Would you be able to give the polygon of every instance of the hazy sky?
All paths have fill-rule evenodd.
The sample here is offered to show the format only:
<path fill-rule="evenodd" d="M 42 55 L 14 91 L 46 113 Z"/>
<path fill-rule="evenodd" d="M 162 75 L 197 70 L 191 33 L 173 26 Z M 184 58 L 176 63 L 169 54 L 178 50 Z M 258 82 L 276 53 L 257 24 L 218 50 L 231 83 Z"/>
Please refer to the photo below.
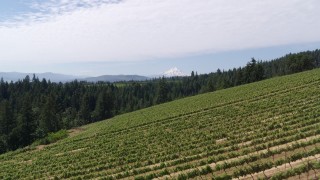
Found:
<path fill-rule="evenodd" d="M 281 56 L 291 52 L 297 52 L 305 50 L 313 50 L 320 47 L 320 21 L 319 0 L 268 0 L 264 1 L 252 0 L 101 0 L 2 0 L 0 4 L 0 71 L 39 72 L 55 72 L 69 74 L 82 75 L 121 74 L 136 74 L 147 75 L 158 74 L 172 67 L 177 67 L 188 74 L 192 69 L 201 73 L 214 71 L 218 68 L 223 69 L 245 65 L 251 57 L 266 60 Z"/>

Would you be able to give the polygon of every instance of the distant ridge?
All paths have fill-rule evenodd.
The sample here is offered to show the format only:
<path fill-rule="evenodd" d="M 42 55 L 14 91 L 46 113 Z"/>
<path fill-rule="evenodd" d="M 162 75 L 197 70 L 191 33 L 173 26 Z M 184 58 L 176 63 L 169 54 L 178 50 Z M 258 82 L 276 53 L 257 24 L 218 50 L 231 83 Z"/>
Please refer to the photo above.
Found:
<path fill-rule="evenodd" d="M 0 78 L 3 78 L 3 80 L 8 82 L 12 81 L 15 82 L 23 79 L 27 76 L 29 76 L 31 79 L 33 76 L 33 74 L 41 80 L 44 78 L 47 80 L 49 80 L 52 82 L 66 82 L 71 81 L 77 79 L 83 78 L 84 77 L 69 75 L 61 74 L 48 72 L 44 73 L 29 73 L 11 72 L 0 72 Z"/>
<path fill-rule="evenodd" d="M 96 77 L 89 77 L 77 76 L 61 74 L 48 72 L 44 73 L 30 73 L 10 72 L 0 72 L 0 78 L 1 78 L 5 81 L 9 82 L 13 81 L 14 82 L 21 80 L 23 80 L 26 76 L 30 76 L 30 80 L 33 76 L 33 74 L 41 80 L 44 78 L 51 81 L 52 82 L 69 82 L 75 80 L 91 82 L 96 82 L 100 81 L 107 82 L 130 81 L 143 81 L 151 78 L 148 78 L 150 77 L 135 75 L 104 75 Z"/>
<path fill-rule="evenodd" d="M 111 82 L 128 81 L 142 81 L 150 79 L 149 77 L 136 75 L 102 75 L 104 76 L 92 77 L 85 78 L 82 80 L 89 82 L 96 82 L 100 81 L 107 82 Z"/>

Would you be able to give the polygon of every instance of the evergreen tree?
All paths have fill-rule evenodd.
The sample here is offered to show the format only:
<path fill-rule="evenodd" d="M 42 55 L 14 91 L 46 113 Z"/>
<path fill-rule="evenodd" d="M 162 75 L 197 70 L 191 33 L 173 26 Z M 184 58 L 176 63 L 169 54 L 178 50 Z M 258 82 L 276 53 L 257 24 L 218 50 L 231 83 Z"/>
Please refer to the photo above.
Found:
<path fill-rule="evenodd" d="M 0 154 L 6 152 L 8 150 L 7 139 L 5 135 L 0 135 Z"/>
<path fill-rule="evenodd" d="M 158 104 L 166 102 L 169 100 L 169 95 L 168 97 L 169 89 L 165 78 L 164 77 L 160 79 L 158 85 L 157 96 L 156 103 Z"/>
<path fill-rule="evenodd" d="M 245 70 L 245 76 L 244 78 L 246 83 L 249 83 L 259 81 L 263 79 L 264 79 L 264 69 L 261 63 L 256 61 L 253 57 L 252 60 L 246 65 Z"/>
<path fill-rule="evenodd" d="M 8 135 L 11 131 L 11 130 L 14 126 L 13 121 L 13 113 L 10 104 L 7 100 L 3 100 L 0 104 L 0 153 L 6 152 L 8 149 L 9 148 L 7 143 Z"/>
<path fill-rule="evenodd" d="M 55 98 L 53 95 L 49 95 L 45 100 L 45 102 L 40 114 L 39 121 L 39 125 L 37 131 L 38 136 L 43 137 L 50 132 L 53 132 L 59 130 L 60 126 L 59 127 L 59 122 L 57 114 L 57 107 L 55 102 Z"/>
<path fill-rule="evenodd" d="M 89 101 L 89 96 L 86 92 L 81 99 L 81 101 L 79 113 L 79 119 L 80 121 L 78 125 L 83 125 L 91 122 L 91 114 L 89 102 L 90 100 Z"/>
<path fill-rule="evenodd" d="M 114 104 L 114 98 L 111 89 L 107 89 L 109 90 L 104 90 L 101 92 L 100 92 L 98 97 L 96 103 L 95 109 L 93 113 L 94 120 L 97 121 L 112 117 L 113 116 Z"/>
<path fill-rule="evenodd" d="M 216 88 L 215 87 L 215 83 L 214 78 L 215 77 L 211 76 L 208 78 L 207 87 L 206 85 L 207 89 L 207 92 L 211 92 L 215 90 Z"/>
<path fill-rule="evenodd" d="M 106 94 L 103 90 L 103 92 L 100 92 L 97 99 L 96 104 L 96 105 L 95 109 L 93 113 L 93 117 L 94 121 L 101 120 L 105 118 L 106 116 L 106 106 L 107 108 L 106 101 Z"/>
<path fill-rule="evenodd" d="M 17 139 L 18 147 L 24 146 L 30 144 L 34 139 L 35 127 L 35 123 L 32 110 L 31 103 L 31 99 L 29 94 L 26 94 L 23 100 L 22 106 L 20 111 L 18 114 L 17 123 L 18 123 L 16 128 L 14 130 L 14 136 L 16 136 L 15 139 Z"/>

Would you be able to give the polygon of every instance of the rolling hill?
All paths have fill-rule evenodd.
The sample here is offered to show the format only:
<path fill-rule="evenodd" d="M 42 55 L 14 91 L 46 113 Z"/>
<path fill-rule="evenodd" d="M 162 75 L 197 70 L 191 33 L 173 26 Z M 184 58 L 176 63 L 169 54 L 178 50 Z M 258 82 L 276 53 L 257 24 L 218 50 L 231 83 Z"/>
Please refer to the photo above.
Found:
<path fill-rule="evenodd" d="M 149 77 L 136 75 L 106 75 L 94 77 L 90 77 L 78 76 L 69 75 L 54 73 L 49 72 L 43 73 L 30 73 L 10 72 L 0 72 L 0 78 L 1 78 L 5 81 L 9 82 L 11 81 L 15 82 L 19 80 L 23 80 L 28 75 L 31 79 L 33 76 L 33 74 L 41 80 L 44 78 L 53 82 L 59 83 L 60 82 L 68 82 L 76 80 L 82 81 L 93 82 L 97 82 L 101 81 L 105 82 L 109 82 L 130 81 L 142 81 L 150 79 Z"/>
<path fill-rule="evenodd" d="M 72 81 L 76 79 L 80 79 L 84 77 L 73 76 L 71 75 L 60 74 L 48 72 L 44 73 L 28 73 L 12 72 L 0 72 L 0 78 L 1 78 L 5 81 L 9 82 L 11 81 L 16 82 L 14 81 L 22 80 L 27 76 L 29 76 L 31 79 L 33 76 L 33 74 L 41 80 L 44 78 L 47 80 L 49 80 L 52 82 L 65 82 Z"/>
<path fill-rule="evenodd" d="M 150 79 L 149 77 L 136 75 L 104 75 L 102 76 L 94 77 L 90 77 L 82 79 L 83 80 L 89 82 L 100 82 L 98 81 L 107 82 L 113 82 L 130 81 L 144 81 Z"/>
<path fill-rule="evenodd" d="M 228 179 L 235 178 L 239 179 L 266 178 L 282 179 L 313 178 L 320 175 L 320 68 L 311 71 L 280 77 L 183 99 L 118 116 L 110 119 L 71 130 L 69 137 L 51 145 L 26 148 L 0 155 L 0 179 L 125 179 L 151 179 L 155 178 L 164 179 Z"/>

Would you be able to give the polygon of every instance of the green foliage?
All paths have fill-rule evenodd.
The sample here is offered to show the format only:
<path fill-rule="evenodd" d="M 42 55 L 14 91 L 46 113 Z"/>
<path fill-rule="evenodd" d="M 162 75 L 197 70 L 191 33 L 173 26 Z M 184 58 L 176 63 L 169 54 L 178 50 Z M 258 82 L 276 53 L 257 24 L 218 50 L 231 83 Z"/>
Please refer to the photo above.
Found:
<path fill-rule="evenodd" d="M 135 177 L 139 179 L 164 178 L 173 179 L 199 178 L 229 179 L 252 174 L 307 157 L 311 158 L 320 153 L 320 115 L 319 93 L 320 77 L 320 69 L 302 73 L 266 80 L 237 87 L 191 97 L 121 115 L 73 130 L 73 135 L 43 149 L 34 147 L 25 148 L 0 155 L 0 179 L 45 179 L 49 177 L 65 179 L 98 179 L 102 177 L 106 179 L 131 179 Z M 13 129 L 9 134 L 0 136 L 2 149 L 6 150 L 3 146 L 15 145 L 17 149 L 28 125 L 33 131 L 30 136 L 31 140 L 45 135 L 38 125 L 43 118 L 38 117 L 48 117 L 42 107 L 48 104 L 56 104 L 57 126 L 63 126 L 69 119 L 71 126 L 80 122 L 83 117 L 80 112 L 85 109 L 90 110 L 90 119 L 95 121 L 93 114 L 98 111 L 97 105 L 102 102 L 95 92 L 113 92 L 115 100 L 114 109 L 119 107 L 120 100 L 118 90 L 113 91 L 111 86 L 102 84 L 98 86 L 87 84 L 76 83 L 53 85 L 46 81 L 36 84 L 21 82 L 19 90 L 37 89 L 35 85 L 40 85 L 39 91 L 55 89 L 56 93 L 50 92 L 37 100 L 38 96 L 28 93 L 29 98 L 18 101 L 8 100 L 0 106 L 0 112 L 15 107 L 15 111 L 8 110 L 9 114 L 13 112 L 12 125 Z M 320 166 L 310 159 L 309 165 L 294 170 L 295 174 L 302 174 Z M 132 83 L 131 85 L 121 87 L 139 94 L 144 86 Z M 64 129 L 64 133 L 50 134 L 47 141 L 54 141 L 66 134 Z M 187 83 L 195 83 L 194 88 L 202 76 L 194 74 Z M 282 177 L 292 176 L 293 171 L 283 172 Z M 85 100 L 88 104 L 84 107 L 80 102 Z M 50 103 L 48 97 L 51 93 L 52 98 Z M 15 97 L 21 97 L 18 92 Z M 13 84 L 10 89 L 15 89 Z M 308 164 L 305 159 L 303 164 Z"/>
<path fill-rule="evenodd" d="M 37 140 L 34 144 L 35 145 L 45 145 L 49 144 L 54 143 L 60 140 L 68 137 L 68 133 L 67 130 L 60 130 L 57 132 L 53 133 L 49 133 L 47 137 Z"/>
<path fill-rule="evenodd" d="M 212 178 L 215 180 L 231 180 L 232 178 L 233 177 L 227 174 L 223 174 L 223 175 Z"/>
<path fill-rule="evenodd" d="M 7 151 L 7 145 L 6 138 L 4 136 L 0 136 L 0 153 L 3 153 Z"/>
<path fill-rule="evenodd" d="M 156 103 L 158 104 L 163 103 L 169 101 L 169 97 L 168 96 L 169 92 L 169 88 L 165 78 L 164 77 L 159 80 L 157 96 Z"/>
<path fill-rule="evenodd" d="M 315 50 L 294 54 L 290 54 L 275 60 L 269 61 L 262 61 L 252 58 L 245 67 L 234 68 L 227 71 L 218 70 L 212 73 L 200 75 L 193 71 L 189 77 L 182 77 L 162 78 L 138 82 L 132 82 L 106 83 L 102 82 L 94 83 L 80 82 L 76 81 L 65 83 L 53 83 L 44 79 L 40 81 L 35 75 L 31 79 L 28 75 L 22 80 L 15 82 L 9 82 L 0 81 L 0 136 L 4 135 L 6 143 L 2 143 L 5 150 L 14 150 L 21 147 L 27 146 L 35 140 L 45 137 L 48 133 L 57 131 L 61 129 L 67 129 L 103 120 L 123 113 L 130 112 L 184 97 L 196 95 L 200 93 L 210 92 L 258 81 L 268 78 L 290 74 L 320 67 L 320 50 Z M 200 124 L 198 129 L 205 129 L 204 125 Z M 264 148 L 260 146 L 256 148 Z"/>
<path fill-rule="evenodd" d="M 135 180 L 144 180 L 146 179 L 142 176 L 138 176 L 133 179 Z"/>
<path fill-rule="evenodd" d="M 187 180 L 189 178 L 187 176 L 183 174 L 179 174 L 177 179 L 180 180 Z"/>

